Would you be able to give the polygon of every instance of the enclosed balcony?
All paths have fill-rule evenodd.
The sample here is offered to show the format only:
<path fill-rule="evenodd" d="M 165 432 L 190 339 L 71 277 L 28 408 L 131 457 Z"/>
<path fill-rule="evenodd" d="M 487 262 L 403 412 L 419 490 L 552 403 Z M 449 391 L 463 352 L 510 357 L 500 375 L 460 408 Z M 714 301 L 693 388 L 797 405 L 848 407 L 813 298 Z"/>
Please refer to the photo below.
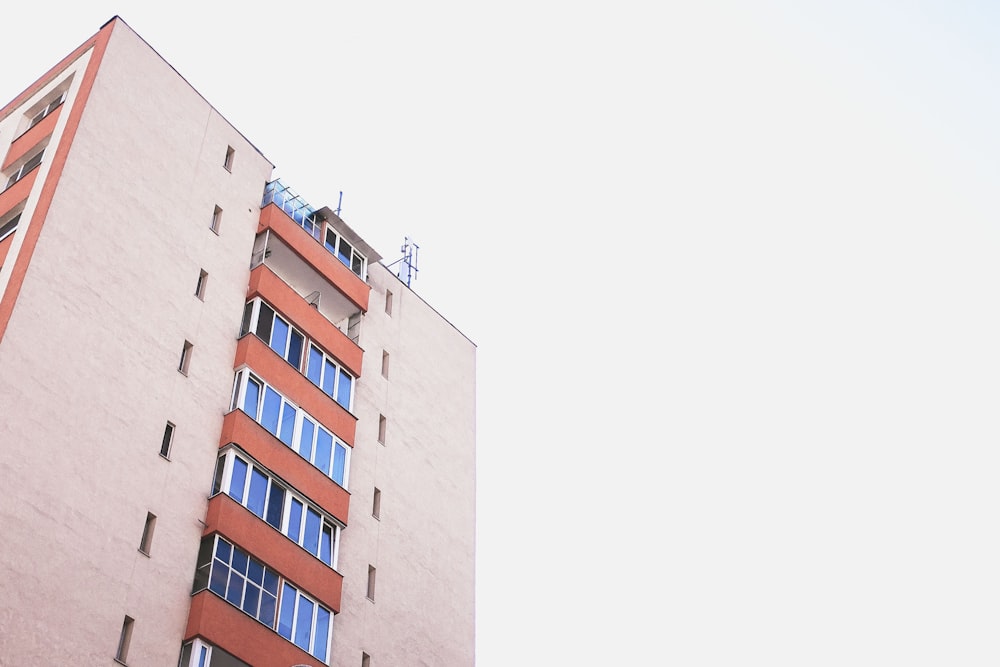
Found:
<path fill-rule="evenodd" d="M 253 268 L 263 263 L 352 339 L 356 340 L 361 313 L 368 308 L 369 287 L 366 282 L 368 262 L 381 260 L 380 256 L 348 227 L 334 212 L 327 208 L 315 209 L 278 180 L 266 185 L 252 263 Z"/>

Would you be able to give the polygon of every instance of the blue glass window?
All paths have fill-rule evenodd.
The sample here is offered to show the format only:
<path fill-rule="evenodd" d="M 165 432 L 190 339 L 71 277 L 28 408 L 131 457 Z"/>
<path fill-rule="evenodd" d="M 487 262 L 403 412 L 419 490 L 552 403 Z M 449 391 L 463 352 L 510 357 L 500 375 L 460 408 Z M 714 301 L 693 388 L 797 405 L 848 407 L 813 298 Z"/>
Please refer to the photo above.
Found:
<path fill-rule="evenodd" d="M 263 427 L 276 436 L 278 432 L 278 424 L 280 411 L 282 400 L 279 394 L 269 387 L 266 387 L 265 391 L 264 404 L 260 422 Z"/>
<path fill-rule="evenodd" d="M 223 567 L 221 561 L 217 560 L 213 562 L 209 585 L 210 590 L 220 596 L 225 596 L 228 580 L 229 570 L 227 565 Z"/>
<path fill-rule="evenodd" d="M 333 470 L 331 475 L 332 479 L 343 487 L 346 464 L 346 448 L 338 443 L 335 450 L 335 456 Z"/>
<path fill-rule="evenodd" d="M 243 499 L 246 476 L 248 465 L 238 458 L 234 459 L 232 477 L 230 486 L 229 495 L 235 500 L 242 503 Z"/>
<path fill-rule="evenodd" d="M 307 378 L 316 385 L 320 387 L 321 381 L 322 366 L 323 360 L 323 354 L 314 346 L 310 346 L 307 370 Z"/>
<path fill-rule="evenodd" d="M 268 478 L 260 471 L 255 467 L 251 473 L 251 478 L 246 507 L 259 517 L 263 517 L 266 500 L 268 482 Z"/>
<path fill-rule="evenodd" d="M 284 357 L 286 349 L 289 330 L 288 324 L 280 318 L 275 317 L 270 342 L 270 347 L 281 356 Z"/>
<path fill-rule="evenodd" d="M 268 501 L 266 521 L 274 527 L 280 530 L 285 492 L 279 485 L 272 483 Z"/>
<path fill-rule="evenodd" d="M 351 392 L 352 382 L 353 378 L 341 368 L 336 401 L 346 409 L 350 410 Z"/>
<path fill-rule="evenodd" d="M 293 445 L 293 441 L 294 425 L 297 412 L 289 403 L 285 402 L 282 405 L 282 412 L 281 427 L 279 437 L 280 440 L 290 447 Z"/>
<path fill-rule="evenodd" d="M 299 451 L 300 455 L 307 460 L 311 460 L 315 425 L 310 419 L 303 417 L 300 436 Z"/>
<path fill-rule="evenodd" d="M 329 475 L 332 444 L 332 435 L 327 432 L 323 429 L 320 429 L 317 436 L 316 443 L 316 450 L 314 462 L 315 466 L 326 475 Z"/>
<path fill-rule="evenodd" d="M 243 410 L 254 419 L 257 420 L 258 416 L 259 396 L 261 388 L 259 384 L 254 379 L 249 379 L 247 383 Z"/>
<path fill-rule="evenodd" d="M 288 537 L 297 543 L 299 542 L 300 530 L 301 528 L 303 504 L 297 500 L 293 498 L 291 502 L 290 511 L 288 533 Z"/>
<path fill-rule="evenodd" d="M 296 590 L 290 585 L 285 583 L 282 590 L 281 602 L 278 623 L 278 633 L 285 638 L 291 640 L 292 636 L 292 628 L 294 617 Z"/>
<path fill-rule="evenodd" d="M 314 603 L 310 600 L 303 596 L 299 596 L 298 603 L 298 611 L 294 643 L 304 650 L 309 651 L 313 617 Z"/>
<path fill-rule="evenodd" d="M 293 329 L 290 333 L 288 352 L 285 359 L 297 369 L 299 368 L 301 360 L 302 351 L 304 343 L 304 339 L 302 335 Z"/>
<path fill-rule="evenodd" d="M 321 561 L 328 565 L 332 565 L 332 528 L 328 525 L 323 527 L 321 538 L 320 550 L 319 557 Z"/>
<path fill-rule="evenodd" d="M 318 551 L 322 521 L 320 515 L 311 509 L 306 509 L 306 522 L 303 543 L 304 548 L 314 555 L 318 553 Z"/>
<path fill-rule="evenodd" d="M 322 389 L 324 392 L 332 397 L 334 394 L 334 386 L 337 375 L 337 366 L 328 360 L 326 360 L 324 365 L 325 369 Z"/>
<path fill-rule="evenodd" d="M 331 624 L 331 613 L 321 606 L 318 606 L 316 616 L 316 636 L 314 640 L 314 647 L 312 654 L 321 661 L 326 662 L 327 652 L 327 648 L 329 641 L 329 632 Z"/>

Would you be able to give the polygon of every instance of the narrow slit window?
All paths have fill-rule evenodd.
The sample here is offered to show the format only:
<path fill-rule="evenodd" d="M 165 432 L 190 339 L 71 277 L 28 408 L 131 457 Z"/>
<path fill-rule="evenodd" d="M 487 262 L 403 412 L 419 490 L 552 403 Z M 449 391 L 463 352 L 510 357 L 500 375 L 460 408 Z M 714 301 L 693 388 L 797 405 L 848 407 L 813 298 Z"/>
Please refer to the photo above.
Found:
<path fill-rule="evenodd" d="M 223 210 L 219 206 L 215 205 L 213 215 L 211 220 L 210 229 L 217 234 L 220 232 L 222 214 Z"/>
<path fill-rule="evenodd" d="M 387 421 L 385 416 L 380 414 L 379 416 L 378 435 L 378 443 L 385 445 L 386 435 Z"/>
<path fill-rule="evenodd" d="M 192 343 L 185 341 L 183 347 L 178 367 L 178 371 L 187 376 L 189 370 L 193 347 Z"/>
<path fill-rule="evenodd" d="M 370 565 L 369 564 L 368 571 L 367 586 L 367 590 L 366 595 L 368 599 L 374 601 L 375 591 L 375 584 L 376 568 Z"/>
<path fill-rule="evenodd" d="M 388 378 L 389 368 L 389 353 L 383 350 L 382 359 L 381 373 L 384 378 Z"/>
<path fill-rule="evenodd" d="M 368 653 L 363 652 L 362 655 L 362 667 L 370 667 L 371 665 L 371 659 Z"/>
<path fill-rule="evenodd" d="M 200 270 L 196 285 L 195 296 L 201 300 L 204 300 L 207 280 L 208 275 L 206 271 Z"/>
<path fill-rule="evenodd" d="M 227 146 L 226 154 L 225 157 L 224 166 L 227 170 L 232 171 L 233 162 L 234 160 L 235 150 L 232 146 Z"/>
<path fill-rule="evenodd" d="M 381 493 L 379 489 L 375 487 L 373 495 L 373 505 L 372 514 L 375 519 L 380 519 L 380 507 Z"/>
<path fill-rule="evenodd" d="M 115 660 L 123 664 L 126 664 L 128 652 L 134 624 L 134 619 L 126 615 L 123 622 Z"/>
<path fill-rule="evenodd" d="M 142 553 L 148 556 L 150 553 L 151 546 L 156 520 L 156 516 L 151 513 L 147 513 L 139 549 Z"/>
<path fill-rule="evenodd" d="M 174 432 L 175 426 L 174 424 L 168 421 L 166 424 L 161 444 L 160 455 L 162 457 L 169 460 Z"/>
<path fill-rule="evenodd" d="M 385 311 L 387 315 L 392 315 L 393 299 L 393 293 L 387 289 L 385 299 Z"/>

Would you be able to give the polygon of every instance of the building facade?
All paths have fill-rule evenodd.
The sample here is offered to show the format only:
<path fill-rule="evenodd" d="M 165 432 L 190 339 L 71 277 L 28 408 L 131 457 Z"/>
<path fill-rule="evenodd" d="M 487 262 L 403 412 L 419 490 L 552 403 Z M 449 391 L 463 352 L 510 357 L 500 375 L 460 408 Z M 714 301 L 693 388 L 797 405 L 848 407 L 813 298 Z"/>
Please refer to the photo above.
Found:
<path fill-rule="evenodd" d="M 272 174 L 274 166 L 120 18 L 115 17 L 0 111 L 0 489 L 1 568 L 0 665 L 54 664 L 290 667 L 294 665 L 474 665 L 475 451 L 475 345 L 386 268 L 377 252 L 329 208 L 312 206 Z"/>

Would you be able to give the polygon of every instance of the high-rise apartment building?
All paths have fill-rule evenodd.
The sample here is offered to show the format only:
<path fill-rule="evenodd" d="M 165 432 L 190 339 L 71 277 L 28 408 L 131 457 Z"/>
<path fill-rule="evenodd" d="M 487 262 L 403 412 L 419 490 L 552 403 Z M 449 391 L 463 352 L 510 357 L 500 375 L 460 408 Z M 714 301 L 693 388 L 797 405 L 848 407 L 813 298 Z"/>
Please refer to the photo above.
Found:
<path fill-rule="evenodd" d="M 117 16 L 0 111 L 0 571 L 0 665 L 111 665 L 204 667 L 326 665 L 365 667 L 423 665 L 456 667 L 474 665 L 475 346 L 382 263 L 379 254 L 330 208 L 311 206 L 272 174 L 273 164 Z"/>

